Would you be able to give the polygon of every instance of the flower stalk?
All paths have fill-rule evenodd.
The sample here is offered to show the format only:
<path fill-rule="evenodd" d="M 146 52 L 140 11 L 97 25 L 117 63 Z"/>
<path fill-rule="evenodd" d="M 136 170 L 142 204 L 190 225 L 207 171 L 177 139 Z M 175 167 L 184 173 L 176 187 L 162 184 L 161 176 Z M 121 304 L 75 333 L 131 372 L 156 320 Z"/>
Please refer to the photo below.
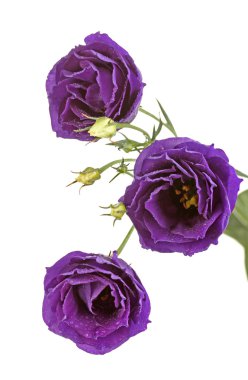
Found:
<path fill-rule="evenodd" d="M 151 138 L 149 134 L 143 129 L 139 127 L 135 126 L 131 124 L 125 123 L 118 123 L 117 126 L 117 128 L 121 129 L 126 128 L 134 130 L 142 133 L 146 139 L 149 144 L 151 142 Z"/>
<path fill-rule="evenodd" d="M 135 228 L 133 224 L 132 226 L 128 232 L 124 239 L 117 250 L 117 255 L 119 256 L 123 250 L 131 236 Z"/>
<path fill-rule="evenodd" d="M 101 167 L 99 170 L 101 174 L 109 168 L 113 166 L 114 165 L 125 162 L 135 162 L 136 160 L 137 159 L 133 159 L 129 158 L 131 159 L 120 159 L 112 161 Z"/>

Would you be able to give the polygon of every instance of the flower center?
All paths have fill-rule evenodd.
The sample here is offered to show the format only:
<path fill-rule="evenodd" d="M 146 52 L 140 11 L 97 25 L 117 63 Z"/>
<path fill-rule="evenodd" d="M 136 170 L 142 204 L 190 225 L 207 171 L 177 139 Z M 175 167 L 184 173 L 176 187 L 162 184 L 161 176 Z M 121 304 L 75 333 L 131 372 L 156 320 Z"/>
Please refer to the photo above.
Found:
<path fill-rule="evenodd" d="M 111 290 L 109 286 L 107 286 L 98 296 L 93 302 L 93 307 L 95 311 L 100 311 L 100 312 L 105 314 L 109 314 L 113 313 L 115 309 L 114 300 L 113 296 L 111 294 Z"/>
<path fill-rule="evenodd" d="M 187 210 L 193 206 L 193 207 L 197 208 L 198 206 L 198 196 L 195 184 L 196 183 L 192 180 L 183 183 L 179 180 L 174 181 L 174 191 L 177 198 L 180 204 Z"/>

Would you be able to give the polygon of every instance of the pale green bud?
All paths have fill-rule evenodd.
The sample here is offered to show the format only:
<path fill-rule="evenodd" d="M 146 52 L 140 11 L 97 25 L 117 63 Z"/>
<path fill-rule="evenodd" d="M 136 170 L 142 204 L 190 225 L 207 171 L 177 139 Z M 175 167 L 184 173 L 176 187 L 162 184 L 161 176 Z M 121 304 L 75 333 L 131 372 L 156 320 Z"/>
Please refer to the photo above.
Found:
<path fill-rule="evenodd" d="M 106 209 L 110 209 L 110 213 L 106 214 L 102 214 L 102 216 L 110 216 L 114 217 L 114 221 L 113 224 L 115 224 L 116 220 L 121 220 L 123 216 L 126 212 L 126 208 L 124 204 L 121 201 L 120 203 L 112 205 L 111 203 L 110 206 L 104 207 L 100 206 L 101 208 Z"/>
<path fill-rule="evenodd" d="M 114 217 L 114 218 L 118 220 L 122 219 L 123 216 L 126 212 L 126 208 L 125 206 L 122 202 L 114 205 L 110 205 L 110 215 Z"/>
<path fill-rule="evenodd" d="M 76 182 L 79 182 L 83 184 L 84 185 L 91 185 L 97 180 L 101 178 L 100 172 L 99 169 L 95 169 L 91 167 L 89 167 L 84 170 L 85 171 L 80 172 L 77 178 L 76 177 Z"/>
<path fill-rule="evenodd" d="M 80 172 L 77 172 L 78 175 L 74 181 L 67 185 L 68 186 L 78 182 L 82 184 L 82 185 L 80 188 L 80 189 L 85 186 L 91 185 L 97 180 L 101 178 L 100 171 L 101 170 L 97 169 L 91 167 L 87 167 L 84 171 Z"/>
<path fill-rule="evenodd" d="M 116 125 L 110 118 L 104 117 L 99 117 L 91 127 L 88 132 L 89 132 L 90 136 L 96 137 L 99 138 L 109 138 L 113 137 L 116 133 Z"/>

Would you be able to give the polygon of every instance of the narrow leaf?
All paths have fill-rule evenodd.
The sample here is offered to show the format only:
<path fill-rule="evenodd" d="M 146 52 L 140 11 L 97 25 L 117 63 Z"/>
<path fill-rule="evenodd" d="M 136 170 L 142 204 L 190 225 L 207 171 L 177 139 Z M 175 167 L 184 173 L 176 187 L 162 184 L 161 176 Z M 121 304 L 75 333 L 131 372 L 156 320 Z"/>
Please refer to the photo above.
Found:
<path fill-rule="evenodd" d="M 166 126 L 171 132 L 176 138 L 177 136 L 177 135 L 172 123 L 168 116 L 166 112 L 159 101 L 157 99 L 157 102 L 162 113 L 164 117 L 167 122 Z"/>
<path fill-rule="evenodd" d="M 157 129 L 155 134 L 155 138 L 158 136 L 161 131 L 161 130 L 163 126 L 163 124 L 161 120 L 160 119 L 159 125 Z"/>
<path fill-rule="evenodd" d="M 153 130 L 151 140 L 154 141 L 156 137 L 156 130 L 154 125 Z"/>
<path fill-rule="evenodd" d="M 244 173 L 236 169 L 235 169 L 238 176 L 245 178 L 248 178 L 248 175 L 247 175 Z"/>

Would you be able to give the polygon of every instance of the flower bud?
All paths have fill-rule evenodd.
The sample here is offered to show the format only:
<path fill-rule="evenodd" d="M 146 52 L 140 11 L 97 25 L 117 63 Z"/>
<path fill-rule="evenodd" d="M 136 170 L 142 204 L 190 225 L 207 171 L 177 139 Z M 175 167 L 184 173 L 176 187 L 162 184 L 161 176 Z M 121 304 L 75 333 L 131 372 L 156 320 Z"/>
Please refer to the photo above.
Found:
<path fill-rule="evenodd" d="M 91 127 L 88 132 L 89 132 L 90 136 L 96 137 L 99 138 L 109 138 L 113 137 L 116 133 L 116 125 L 110 118 L 104 117 L 99 117 Z"/>
<path fill-rule="evenodd" d="M 99 206 L 103 209 L 110 209 L 110 213 L 108 214 L 102 214 L 102 216 L 111 216 L 115 218 L 113 224 L 114 225 L 116 221 L 117 220 L 121 220 L 123 216 L 126 212 L 126 208 L 124 204 L 125 203 L 120 202 L 120 203 L 114 205 L 110 204 L 110 206 L 106 207 Z"/>
<path fill-rule="evenodd" d="M 99 169 L 95 169 L 91 167 L 87 167 L 84 171 L 80 172 L 77 178 L 76 177 L 76 181 L 81 183 L 84 185 L 91 185 L 97 180 L 101 178 L 100 172 Z"/>
<path fill-rule="evenodd" d="M 136 150 L 137 145 L 138 145 L 140 144 L 132 140 L 128 139 L 123 141 L 122 142 L 120 145 L 122 150 L 126 153 L 132 152 L 132 151 Z"/>
<path fill-rule="evenodd" d="M 126 212 L 126 208 L 123 202 L 114 205 L 110 205 L 110 213 L 115 219 L 120 220 L 121 220 L 123 216 Z"/>
<path fill-rule="evenodd" d="M 135 151 L 140 151 L 140 149 L 144 148 L 145 145 L 144 144 L 128 138 L 122 133 L 121 133 L 125 138 L 125 139 L 117 141 L 112 142 L 106 145 L 109 145 L 114 146 L 118 148 L 118 150 L 122 150 L 126 153 L 132 152 Z"/>
<path fill-rule="evenodd" d="M 77 182 L 82 183 L 82 185 L 80 189 L 84 186 L 86 186 L 94 184 L 95 181 L 101 178 L 100 171 L 101 170 L 90 167 L 87 167 L 84 171 L 76 173 L 78 174 L 78 175 L 74 181 L 68 185 L 66 186 L 69 186 Z"/>
<path fill-rule="evenodd" d="M 125 164 L 124 159 L 122 159 L 122 161 L 119 167 L 116 168 L 117 172 L 121 174 L 125 174 L 129 171 L 128 166 L 130 164 Z"/>
<path fill-rule="evenodd" d="M 127 174 L 131 176 L 134 176 L 130 173 L 131 171 L 132 173 L 133 169 L 128 169 L 129 164 L 125 164 L 125 160 L 123 159 L 122 158 L 121 164 L 117 167 L 111 167 L 117 171 L 117 173 L 110 181 L 110 183 L 114 180 L 121 174 Z"/>

